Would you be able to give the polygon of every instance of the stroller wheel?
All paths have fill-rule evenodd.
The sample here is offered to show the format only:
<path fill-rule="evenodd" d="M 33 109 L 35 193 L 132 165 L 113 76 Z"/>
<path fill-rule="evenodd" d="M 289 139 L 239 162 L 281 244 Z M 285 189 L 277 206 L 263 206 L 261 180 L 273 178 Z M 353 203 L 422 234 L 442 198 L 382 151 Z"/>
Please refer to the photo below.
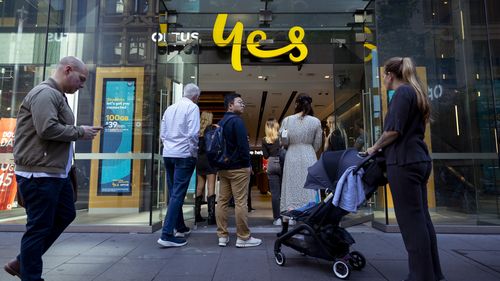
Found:
<path fill-rule="evenodd" d="M 281 252 L 277 252 L 279 253 L 275 253 L 275 260 L 277 264 L 277 265 L 282 266 L 284 266 L 286 261 L 285 255 Z"/>
<path fill-rule="evenodd" d="M 350 268 L 348 264 L 342 260 L 337 259 L 334 263 L 332 267 L 332 269 L 334 273 L 337 278 L 345 280 L 349 278 L 350 274 Z"/>
<path fill-rule="evenodd" d="M 366 264 L 366 260 L 364 256 L 359 252 L 358 251 L 354 251 L 350 253 L 351 258 L 349 259 L 349 263 L 352 267 L 352 268 L 356 270 L 360 270 L 364 268 Z"/>

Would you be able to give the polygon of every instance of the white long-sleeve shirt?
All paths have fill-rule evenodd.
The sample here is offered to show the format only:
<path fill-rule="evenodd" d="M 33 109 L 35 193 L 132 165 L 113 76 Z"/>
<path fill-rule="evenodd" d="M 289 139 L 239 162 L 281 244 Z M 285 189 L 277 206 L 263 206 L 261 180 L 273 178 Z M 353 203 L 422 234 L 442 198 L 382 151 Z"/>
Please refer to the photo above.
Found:
<path fill-rule="evenodd" d="M 168 107 L 163 116 L 161 124 L 160 135 L 163 145 L 163 157 L 183 158 L 192 157 L 197 157 L 199 132 L 200 126 L 200 118 L 199 107 L 189 99 L 184 97 L 181 100 L 169 107 Z"/>

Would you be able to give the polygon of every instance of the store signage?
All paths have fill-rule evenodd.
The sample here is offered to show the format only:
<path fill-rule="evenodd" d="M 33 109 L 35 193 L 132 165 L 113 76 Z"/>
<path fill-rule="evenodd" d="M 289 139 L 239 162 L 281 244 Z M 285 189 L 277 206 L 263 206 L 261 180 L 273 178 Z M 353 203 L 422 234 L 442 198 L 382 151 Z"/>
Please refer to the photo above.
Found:
<path fill-rule="evenodd" d="M 15 179 L 14 168 L 14 164 L 5 162 L 0 164 L 0 211 L 7 210 L 11 210 L 12 208 L 17 206 L 16 198 L 17 190 L 17 184 Z M 16 123 L 16 118 L 0 118 L 0 153 L 12 153 L 13 151 L 14 135 Z"/>
<path fill-rule="evenodd" d="M 167 42 L 168 34 L 172 34 L 176 35 L 176 41 L 186 42 L 190 40 L 196 40 L 200 37 L 198 32 L 172 32 L 170 33 L 153 33 L 151 37 L 151 39 L 155 42 Z"/>
<path fill-rule="evenodd" d="M 432 101 L 432 100 L 441 98 L 443 93 L 443 87 L 441 84 L 437 84 L 437 85 L 433 87 L 431 86 L 428 87 L 428 95 L 430 100 Z"/>
<path fill-rule="evenodd" d="M 61 42 L 64 38 L 68 36 L 68 34 L 66 33 L 62 33 L 62 32 L 60 33 L 48 33 L 48 42 Z"/>
<path fill-rule="evenodd" d="M 101 134 L 101 153 L 129 153 L 132 151 L 134 123 L 133 122 L 135 99 L 136 83 L 135 79 L 121 79 L 105 78 L 104 83 L 103 109 L 106 126 Z M 99 195 L 129 195 L 132 191 L 131 177 L 132 159 L 106 159 L 101 161 L 100 165 L 101 167 L 100 172 L 98 192 Z"/>
<path fill-rule="evenodd" d="M 260 58 L 274 58 L 289 53 L 289 57 L 291 61 L 297 63 L 302 61 L 307 57 L 308 51 L 307 46 L 302 41 L 305 35 L 304 29 L 298 26 L 292 26 L 288 33 L 290 44 L 284 47 L 272 50 L 261 50 L 259 41 L 268 39 L 265 32 L 261 30 L 252 31 L 248 36 L 246 42 L 246 46 L 249 52 L 254 56 Z M 238 71 L 242 71 L 241 60 L 241 49 L 243 42 L 243 38 L 244 26 L 242 22 L 238 21 L 227 38 L 224 38 L 223 34 L 226 24 L 228 14 L 218 14 L 213 29 L 213 39 L 215 44 L 220 47 L 225 47 L 232 44 L 232 48 L 231 63 L 234 70 Z M 300 53 L 297 55 L 292 54 L 291 51 L 296 48 Z"/>

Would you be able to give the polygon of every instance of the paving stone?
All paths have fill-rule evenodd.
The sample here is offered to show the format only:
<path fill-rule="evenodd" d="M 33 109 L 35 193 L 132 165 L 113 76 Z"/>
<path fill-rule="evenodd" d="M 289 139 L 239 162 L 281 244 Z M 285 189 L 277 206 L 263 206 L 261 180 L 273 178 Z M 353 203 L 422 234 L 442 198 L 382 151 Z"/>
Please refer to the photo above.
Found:
<path fill-rule="evenodd" d="M 108 268 L 108 270 L 103 273 L 93 280 L 100 281 L 110 281 L 114 280 L 127 281 L 132 281 L 153 280 L 158 274 L 161 270 L 167 266 L 166 260 L 154 259 L 145 260 L 139 259 L 132 259 L 124 258 L 117 263 Z"/>
<path fill-rule="evenodd" d="M 264 240 L 263 244 L 258 247 L 241 249 L 235 247 L 236 236 L 232 235 L 230 245 L 226 247 L 218 247 L 215 233 L 199 233 L 195 231 L 188 239 L 188 245 L 184 247 L 164 249 L 159 247 L 156 242 L 160 233 L 148 234 L 108 234 L 104 233 L 88 234 L 64 233 L 44 257 L 44 278 L 51 281 L 66 280 L 86 280 L 109 281 L 113 280 L 148 281 L 167 281 L 171 280 L 218 281 L 234 280 L 241 281 L 302 281 L 327 281 L 336 280 L 331 268 L 332 262 L 302 255 L 293 249 L 285 246 L 281 249 L 287 259 L 286 265 L 282 267 L 275 264 L 274 253 L 275 232 L 261 233 L 254 235 Z M 437 236 L 442 268 L 447 280 L 458 281 L 483 280 L 487 281 L 500 280 L 500 235 L 471 235 L 448 234 Z M 363 253 L 368 261 L 366 267 L 360 271 L 352 271 L 350 279 L 371 281 L 392 280 L 399 281 L 405 278 L 407 273 L 407 255 L 400 234 L 383 233 L 375 230 L 367 231 L 355 227 L 348 229 L 357 242 L 351 248 Z M 0 233 L 0 265 L 4 264 L 17 254 L 22 233 Z M 17 281 L 19 280 L 0 270 L 0 281 Z"/>

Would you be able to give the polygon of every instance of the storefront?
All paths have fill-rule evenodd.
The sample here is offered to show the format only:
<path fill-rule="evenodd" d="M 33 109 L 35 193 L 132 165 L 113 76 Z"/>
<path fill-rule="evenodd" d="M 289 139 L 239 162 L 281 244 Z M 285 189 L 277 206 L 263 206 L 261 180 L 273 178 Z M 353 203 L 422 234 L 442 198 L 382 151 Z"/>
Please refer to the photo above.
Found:
<path fill-rule="evenodd" d="M 432 152 L 434 168 L 429 185 L 428 196 L 433 218 L 440 231 L 459 232 L 500 232 L 500 176 L 497 131 L 500 125 L 500 5 L 492 0 L 432 1 L 428 0 L 402 1 L 325 0 L 305 1 L 264 0 L 238 1 L 150 1 L 142 0 L 32 1 L 0 1 L 0 37 L 4 43 L 0 54 L 0 113 L 2 134 L 0 208 L 0 230 L 21 230 L 24 222 L 24 210 L 16 205 L 12 158 L 12 138 L 17 110 L 23 98 L 32 87 L 47 78 L 60 58 L 67 55 L 79 56 L 89 66 L 90 74 L 86 87 L 69 98 L 79 124 L 110 124 L 96 140 L 76 142 L 76 161 L 80 181 L 77 218 L 71 227 L 76 231 L 121 231 L 148 232 L 159 228 L 164 216 L 167 197 L 158 133 L 161 116 L 166 107 L 181 97 L 183 84 L 198 83 L 202 91 L 199 109 L 212 111 L 216 120 L 222 116 L 221 100 L 225 92 L 240 92 L 248 105 L 244 116 L 252 148 L 259 151 L 266 118 L 273 117 L 281 120 L 293 112 L 293 98 L 300 93 L 308 93 L 313 97 L 315 115 L 322 120 L 333 114 L 342 125 L 349 146 L 354 147 L 361 141 L 364 150 L 380 136 L 383 117 L 387 107 L 388 92 L 380 86 L 380 68 L 385 60 L 393 56 L 409 56 L 415 59 L 421 79 L 427 86 L 432 104 L 432 115 L 427 142 Z M 361 212 L 373 216 L 374 227 L 391 231 L 395 223 L 390 192 L 382 188 Z M 193 204 L 194 179 L 185 202 Z M 186 207 L 186 217 L 192 216 L 192 210 Z"/>

